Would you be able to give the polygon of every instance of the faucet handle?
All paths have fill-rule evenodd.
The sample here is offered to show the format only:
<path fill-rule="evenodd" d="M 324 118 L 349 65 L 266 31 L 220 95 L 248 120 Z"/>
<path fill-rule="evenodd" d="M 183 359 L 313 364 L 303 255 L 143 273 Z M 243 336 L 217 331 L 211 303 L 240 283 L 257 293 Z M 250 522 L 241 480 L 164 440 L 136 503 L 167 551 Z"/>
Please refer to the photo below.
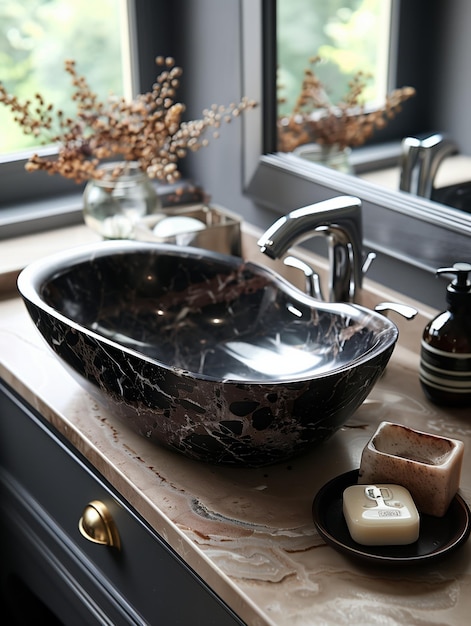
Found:
<path fill-rule="evenodd" d="M 413 307 L 399 303 L 389 302 L 383 302 L 375 305 L 375 311 L 381 313 L 387 317 L 389 312 L 391 311 L 396 313 L 408 320 L 411 320 L 417 315 L 418 311 Z"/>
<path fill-rule="evenodd" d="M 313 269 L 309 264 L 294 256 L 288 256 L 283 259 L 284 265 L 298 269 L 304 273 L 305 279 L 305 285 L 306 293 L 316 299 L 324 302 L 319 274 L 313 270 Z"/>
<path fill-rule="evenodd" d="M 361 269 L 363 275 L 365 275 L 369 269 L 372 263 L 376 257 L 376 253 L 372 251 L 363 256 L 363 263 Z"/>

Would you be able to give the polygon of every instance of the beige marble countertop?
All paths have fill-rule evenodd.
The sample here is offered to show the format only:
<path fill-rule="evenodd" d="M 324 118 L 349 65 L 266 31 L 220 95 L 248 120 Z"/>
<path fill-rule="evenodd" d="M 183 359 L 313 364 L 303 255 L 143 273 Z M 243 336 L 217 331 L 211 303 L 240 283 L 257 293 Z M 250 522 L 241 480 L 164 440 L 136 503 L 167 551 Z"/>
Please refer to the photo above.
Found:
<path fill-rule="evenodd" d="M 385 375 L 359 410 L 331 440 L 318 449 L 286 463 L 259 469 L 217 467 L 199 463 L 154 445 L 129 430 L 111 414 L 96 404 L 74 381 L 48 349 L 31 322 L 22 301 L 11 288 L 20 265 L 45 252 L 91 240 L 95 237 L 83 227 L 44 235 L 33 253 L 32 237 L 1 243 L 0 265 L 9 257 L 0 282 L 0 376 L 67 438 L 243 620 L 251 626 L 369 625 L 464 625 L 471 614 L 471 540 L 444 560 L 427 566 L 394 567 L 362 564 L 353 561 L 326 545 L 316 531 L 311 514 L 312 501 L 319 488 L 331 478 L 359 466 L 361 451 L 381 420 L 391 420 L 426 431 L 462 439 L 466 446 L 460 493 L 471 504 L 471 410 L 442 410 L 426 401 L 418 383 L 418 347 L 423 326 L 433 311 L 423 306 L 414 322 L 398 322 L 400 337 Z M 411 302 L 366 280 L 365 303 L 371 305 L 384 300 Z"/>

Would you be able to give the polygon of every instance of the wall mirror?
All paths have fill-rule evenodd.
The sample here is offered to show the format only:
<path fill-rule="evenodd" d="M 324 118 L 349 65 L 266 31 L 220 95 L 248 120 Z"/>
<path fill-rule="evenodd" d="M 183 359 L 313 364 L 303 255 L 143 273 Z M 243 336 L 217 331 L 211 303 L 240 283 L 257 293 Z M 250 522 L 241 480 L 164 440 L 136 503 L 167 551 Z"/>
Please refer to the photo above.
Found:
<path fill-rule="evenodd" d="M 310 163 L 291 153 L 278 153 L 274 132 L 277 114 L 276 73 L 276 0 L 243 1 L 243 64 L 245 81 L 253 80 L 258 70 L 262 87 L 260 121 L 263 140 L 254 151 L 253 128 L 248 130 L 248 151 L 245 162 L 245 172 L 248 192 L 257 203 L 276 211 L 283 211 L 340 193 L 356 195 L 363 200 L 366 242 L 373 248 L 395 258 L 431 272 L 444 263 L 450 263 L 470 256 L 471 214 L 412 194 L 384 188 L 358 177 L 332 171 L 322 166 Z M 405 41 L 399 40 L 396 60 L 398 69 L 405 56 L 406 62 L 403 71 L 417 62 L 419 69 L 419 84 L 414 84 L 421 96 L 414 102 L 415 114 L 423 122 L 417 131 L 422 132 L 435 127 L 459 137 L 463 143 L 462 151 L 471 155 L 471 131 L 465 130 L 458 132 L 456 125 L 464 117 L 456 112 L 458 104 L 468 113 L 465 94 L 471 90 L 471 85 L 462 86 L 463 80 L 451 78 L 446 66 L 461 54 L 455 49 L 458 38 L 471 46 L 465 33 L 449 42 L 445 41 L 452 24 L 461 23 L 458 16 L 461 10 L 470 17 L 471 4 L 458 0 L 419 0 L 408 4 L 422 5 L 423 11 L 415 14 L 415 22 L 409 18 L 409 28 L 414 30 L 421 19 L 429 28 L 426 39 L 402 35 Z M 455 89 L 456 97 L 448 97 L 454 80 L 461 85 L 461 91 Z M 413 133 L 414 129 L 406 118 L 402 136 Z M 263 36 L 258 51 L 255 34 L 258 30 Z M 399 73 L 397 85 L 411 84 Z M 434 67 L 434 72 L 424 72 L 423 67 Z M 252 93 L 250 84 L 246 82 L 248 92 Z M 450 101 L 449 112 L 444 105 Z"/>
<path fill-rule="evenodd" d="M 364 76 L 361 97 L 369 108 L 373 110 L 384 106 L 384 95 L 406 84 L 416 88 L 415 96 L 401 104 L 395 118 L 387 120 L 385 128 L 375 130 L 370 138 L 364 128 L 358 125 L 345 142 L 354 148 L 351 160 L 357 174 L 395 191 L 399 190 L 399 166 L 400 140 L 404 137 L 439 133 L 450 137 L 441 145 L 427 148 L 435 155 L 428 161 L 440 164 L 434 182 L 418 192 L 437 202 L 471 213 L 471 195 L 468 191 L 471 172 L 471 142 L 456 123 L 459 101 L 465 110 L 467 99 L 462 87 L 466 70 L 461 75 L 456 71 L 462 61 L 469 38 L 460 26 L 471 19 L 471 5 L 456 0 L 408 3 L 394 0 L 276 0 L 277 93 L 283 97 L 277 108 L 278 121 L 277 148 L 283 151 L 307 152 L 306 139 L 308 124 L 294 124 L 293 108 L 299 96 L 305 67 L 313 71 L 326 90 L 318 89 L 313 103 L 311 92 L 303 94 L 309 98 L 304 115 L 305 119 L 322 98 L 333 103 L 339 102 L 348 92 L 348 81 L 353 81 L 358 71 Z M 323 123 L 327 131 L 320 139 L 325 142 L 324 155 L 333 142 L 344 139 L 344 128 L 351 132 L 352 124 L 345 126 Z M 308 51 L 321 56 L 315 64 L 308 64 Z M 311 158 L 322 154 L 311 149 Z M 458 153 L 450 158 L 452 149 Z M 311 130 L 314 142 L 316 131 Z M 370 147 L 357 149 L 365 144 Z"/>

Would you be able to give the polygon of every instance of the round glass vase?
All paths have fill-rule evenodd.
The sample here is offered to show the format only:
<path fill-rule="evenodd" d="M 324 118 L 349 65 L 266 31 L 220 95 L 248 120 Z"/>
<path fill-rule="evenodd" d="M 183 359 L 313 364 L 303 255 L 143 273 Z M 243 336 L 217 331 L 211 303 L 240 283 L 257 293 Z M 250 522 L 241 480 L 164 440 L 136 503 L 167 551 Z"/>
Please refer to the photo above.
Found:
<path fill-rule="evenodd" d="M 350 161 L 351 147 L 340 148 L 336 145 L 323 145 L 315 143 L 298 146 L 293 152 L 298 156 L 311 162 L 316 163 L 347 174 L 353 174 L 354 172 Z"/>
<path fill-rule="evenodd" d="M 159 197 L 147 174 L 143 172 L 137 162 L 104 163 L 100 168 L 104 173 L 103 177 L 90 180 L 86 185 L 83 196 L 83 213 L 85 222 L 88 226 L 106 239 L 133 239 L 135 226 L 144 216 L 158 212 L 161 208 Z M 121 173 L 117 176 L 113 175 L 117 170 Z"/>

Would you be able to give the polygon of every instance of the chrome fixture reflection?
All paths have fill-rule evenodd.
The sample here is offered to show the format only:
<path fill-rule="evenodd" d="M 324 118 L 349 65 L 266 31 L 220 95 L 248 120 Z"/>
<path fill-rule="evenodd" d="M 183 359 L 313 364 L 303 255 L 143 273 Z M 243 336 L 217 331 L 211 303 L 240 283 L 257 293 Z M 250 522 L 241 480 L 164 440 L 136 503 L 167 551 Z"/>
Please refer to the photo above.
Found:
<path fill-rule="evenodd" d="M 432 199 L 433 185 L 439 166 L 446 157 L 458 153 L 458 146 L 454 141 L 439 133 L 424 138 L 408 137 L 402 141 L 402 150 L 400 166 L 400 190 L 409 192 L 419 196 Z"/>
<path fill-rule="evenodd" d="M 273 259 L 281 258 L 291 246 L 315 236 L 324 236 L 328 239 L 330 271 L 328 301 L 333 302 L 356 302 L 362 282 L 362 275 L 369 265 L 372 257 L 368 256 L 368 261 L 363 267 L 362 250 L 362 230 L 361 201 L 357 198 L 349 196 L 340 196 L 324 201 L 294 210 L 274 223 L 258 241 L 261 251 Z"/>

